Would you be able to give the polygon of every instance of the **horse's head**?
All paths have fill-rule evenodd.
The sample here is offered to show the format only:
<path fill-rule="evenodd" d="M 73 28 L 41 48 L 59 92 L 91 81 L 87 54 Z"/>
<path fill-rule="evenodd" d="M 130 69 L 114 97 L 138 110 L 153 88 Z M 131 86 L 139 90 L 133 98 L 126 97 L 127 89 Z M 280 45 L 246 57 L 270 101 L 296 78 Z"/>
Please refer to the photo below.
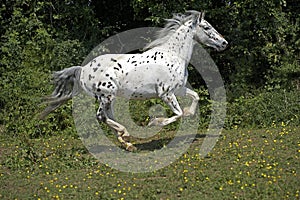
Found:
<path fill-rule="evenodd" d="M 198 42 L 213 48 L 217 50 L 217 51 L 221 51 L 225 49 L 227 47 L 228 43 L 223 37 L 223 36 L 216 31 L 205 19 L 204 21 L 204 12 L 202 12 L 197 15 L 196 15 L 194 23 L 195 29 L 194 39 Z"/>

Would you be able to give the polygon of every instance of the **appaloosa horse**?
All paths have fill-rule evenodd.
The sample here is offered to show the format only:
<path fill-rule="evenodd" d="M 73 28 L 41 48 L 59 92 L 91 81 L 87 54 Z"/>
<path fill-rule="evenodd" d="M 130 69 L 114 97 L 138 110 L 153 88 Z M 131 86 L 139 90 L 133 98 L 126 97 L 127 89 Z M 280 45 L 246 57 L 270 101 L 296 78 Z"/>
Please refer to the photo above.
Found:
<path fill-rule="evenodd" d="M 118 133 L 118 139 L 125 148 L 130 151 L 136 148 L 127 140 L 129 134 L 124 126 L 114 120 L 112 112 L 112 103 L 116 97 L 124 97 L 130 99 L 138 99 L 161 98 L 171 109 L 175 115 L 169 118 L 155 118 L 150 121 L 149 125 L 164 126 L 173 122 L 183 116 L 193 115 L 196 110 L 199 97 L 196 92 L 191 90 L 186 87 L 187 77 L 188 76 L 187 69 L 192 53 L 195 41 L 220 51 L 225 49 L 228 43 L 204 18 L 204 14 L 196 11 L 189 11 L 184 14 L 174 15 L 173 19 L 168 19 L 166 25 L 159 33 L 157 39 L 146 46 L 144 52 L 139 54 L 106 54 L 97 57 L 84 66 L 74 66 L 54 73 L 53 75 L 56 86 L 54 91 L 48 99 L 49 104 L 41 116 L 45 116 L 71 98 L 79 92 L 80 88 L 96 98 L 99 102 L 99 108 L 96 115 L 98 120 L 105 123 Z M 175 95 L 188 96 L 193 99 L 191 106 L 182 110 L 179 105 Z"/>

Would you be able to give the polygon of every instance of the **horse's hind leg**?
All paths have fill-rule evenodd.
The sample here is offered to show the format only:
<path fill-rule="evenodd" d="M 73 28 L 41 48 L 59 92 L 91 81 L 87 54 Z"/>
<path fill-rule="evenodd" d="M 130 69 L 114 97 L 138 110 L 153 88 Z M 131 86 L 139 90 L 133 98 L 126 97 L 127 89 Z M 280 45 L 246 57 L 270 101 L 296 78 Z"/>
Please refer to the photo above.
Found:
<path fill-rule="evenodd" d="M 175 95 L 173 94 L 169 94 L 171 95 L 166 95 L 161 97 L 161 98 L 171 109 L 175 114 L 176 115 L 169 118 L 155 118 L 150 121 L 148 125 L 149 126 L 154 126 L 152 125 L 159 126 L 164 126 L 176 121 L 181 117 L 182 117 L 183 113 L 180 107 Z"/>
<path fill-rule="evenodd" d="M 97 113 L 97 119 L 102 122 L 104 122 L 111 128 L 117 132 L 119 142 L 129 151 L 133 151 L 137 148 L 133 146 L 130 142 L 126 141 L 130 136 L 128 132 L 125 127 L 112 119 L 113 117 L 111 111 L 112 113 L 111 101 L 107 101 L 106 103 L 100 100 L 100 104 Z"/>
<path fill-rule="evenodd" d="M 199 99 L 199 97 L 197 93 L 192 90 L 188 88 L 186 88 L 186 92 L 185 95 L 191 97 L 192 99 L 192 103 L 190 107 L 188 107 L 184 108 L 183 115 L 186 116 L 194 115 L 196 112 L 197 107 Z"/>
<path fill-rule="evenodd" d="M 126 141 L 130 136 L 125 127 L 117 122 L 111 119 L 107 119 L 106 122 L 107 125 L 109 126 L 113 129 L 117 131 L 118 137 L 119 142 L 127 149 L 125 150 L 131 151 L 135 151 L 136 149 L 137 148 L 133 146 L 133 144 L 127 141 Z"/>

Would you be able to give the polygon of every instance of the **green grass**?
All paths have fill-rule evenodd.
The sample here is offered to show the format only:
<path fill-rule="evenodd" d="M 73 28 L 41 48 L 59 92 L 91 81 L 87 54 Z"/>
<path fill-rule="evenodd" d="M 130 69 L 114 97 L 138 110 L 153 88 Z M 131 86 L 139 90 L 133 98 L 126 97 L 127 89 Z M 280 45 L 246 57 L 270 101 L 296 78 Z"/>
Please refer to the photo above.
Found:
<path fill-rule="evenodd" d="M 299 199 L 300 187 L 300 127 L 288 127 L 284 124 L 278 127 L 274 126 L 269 129 L 250 130 L 238 129 L 223 132 L 213 151 L 204 158 L 199 157 L 199 151 L 203 138 L 200 137 L 194 141 L 188 152 L 182 155 L 178 160 L 167 167 L 154 172 L 136 174 L 121 172 L 100 163 L 91 156 L 78 138 L 61 135 L 36 139 L 12 138 L 5 138 L 2 129 L 0 149 L 0 199 L 7 199 L 210 199 Z"/>

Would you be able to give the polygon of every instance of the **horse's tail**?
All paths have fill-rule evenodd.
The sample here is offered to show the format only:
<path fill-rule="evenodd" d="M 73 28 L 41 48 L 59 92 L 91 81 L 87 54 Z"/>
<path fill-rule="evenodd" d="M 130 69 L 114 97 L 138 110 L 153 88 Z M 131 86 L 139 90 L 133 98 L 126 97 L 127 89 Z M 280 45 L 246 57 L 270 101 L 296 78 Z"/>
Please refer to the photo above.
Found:
<path fill-rule="evenodd" d="M 43 98 L 45 99 L 45 103 L 49 105 L 45 108 L 45 110 L 41 113 L 40 117 L 41 119 L 45 118 L 48 114 L 66 102 L 71 99 L 79 93 L 80 88 L 79 79 L 80 81 L 81 66 L 72 66 L 74 67 L 67 68 L 53 73 L 53 80 L 55 85 L 55 89 L 51 95 L 47 97 Z"/>

